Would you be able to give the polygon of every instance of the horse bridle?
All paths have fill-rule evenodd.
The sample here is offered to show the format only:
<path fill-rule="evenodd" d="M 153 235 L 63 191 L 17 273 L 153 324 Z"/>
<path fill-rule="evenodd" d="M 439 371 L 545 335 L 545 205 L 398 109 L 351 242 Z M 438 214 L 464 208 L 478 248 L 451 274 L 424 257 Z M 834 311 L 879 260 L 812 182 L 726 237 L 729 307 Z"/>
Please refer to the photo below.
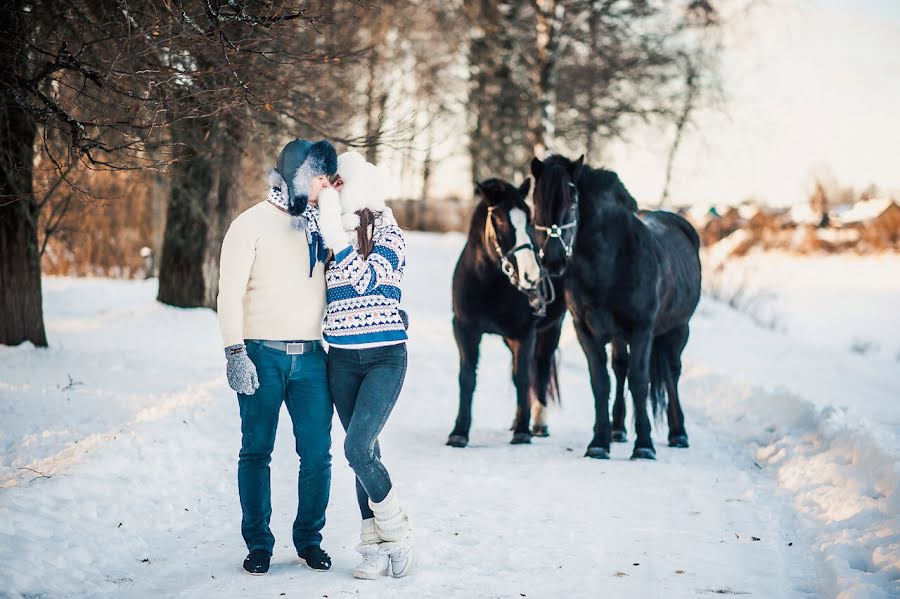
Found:
<path fill-rule="evenodd" d="M 545 248 L 551 239 L 558 239 L 564 250 L 567 259 L 571 257 L 574 249 L 575 237 L 574 231 L 568 243 L 563 235 L 564 232 L 570 229 L 577 229 L 578 219 L 577 214 L 579 199 L 577 186 L 571 181 L 567 183 L 573 190 L 573 200 L 568 210 L 568 221 L 561 225 L 553 223 L 548 226 L 534 225 L 536 230 L 546 232 L 547 236 L 540 248 L 539 255 L 542 261 L 545 253 Z"/>
<path fill-rule="evenodd" d="M 515 268 L 510 259 L 518 250 L 527 249 L 534 251 L 534 245 L 530 242 L 519 244 L 505 253 L 500 246 L 499 241 L 493 221 L 493 213 L 495 206 L 488 206 L 484 232 L 486 244 L 491 245 L 498 256 L 500 269 L 507 278 L 512 286 L 528 297 L 529 304 L 535 316 L 544 317 L 546 313 L 547 306 L 555 300 L 555 291 L 548 275 L 539 262 L 538 263 L 540 274 L 539 278 L 530 289 L 521 285 Z"/>

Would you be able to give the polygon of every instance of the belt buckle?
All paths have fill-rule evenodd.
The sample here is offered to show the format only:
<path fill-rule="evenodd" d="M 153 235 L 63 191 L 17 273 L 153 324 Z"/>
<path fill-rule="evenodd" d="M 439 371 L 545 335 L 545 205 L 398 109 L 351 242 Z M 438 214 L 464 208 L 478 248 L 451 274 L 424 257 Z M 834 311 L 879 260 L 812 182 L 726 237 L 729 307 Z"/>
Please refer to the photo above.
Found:
<path fill-rule="evenodd" d="M 305 353 L 305 343 L 301 342 L 299 343 L 295 343 L 287 342 L 286 345 L 286 353 L 289 355 L 299 355 Z"/>

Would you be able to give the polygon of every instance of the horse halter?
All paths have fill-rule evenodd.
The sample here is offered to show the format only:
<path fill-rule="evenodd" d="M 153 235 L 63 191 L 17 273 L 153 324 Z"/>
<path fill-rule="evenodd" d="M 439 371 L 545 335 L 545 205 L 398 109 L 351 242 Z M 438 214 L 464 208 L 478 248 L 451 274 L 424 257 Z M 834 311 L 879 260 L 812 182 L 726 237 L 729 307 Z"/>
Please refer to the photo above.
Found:
<path fill-rule="evenodd" d="M 561 225 L 552 223 L 548 226 L 543 226 L 535 224 L 535 229 L 539 231 L 546 232 L 547 236 L 540 248 L 539 253 L 539 257 L 543 259 L 545 252 L 545 248 L 551 239 L 558 239 L 564 250 L 567 259 L 571 257 L 574 249 L 575 236 L 574 231 L 567 243 L 564 232 L 571 229 L 576 229 L 578 222 L 577 211 L 579 200 L 578 191 L 576 185 L 571 181 L 567 183 L 573 189 L 573 201 L 568 210 L 569 221 Z"/>
<path fill-rule="evenodd" d="M 516 270 L 510 259 L 518 251 L 524 249 L 535 250 L 531 242 L 519 244 L 504 253 L 500 246 L 499 241 L 493 221 L 493 213 L 495 206 L 488 206 L 484 234 L 486 244 L 491 245 L 498 256 L 500 269 L 516 289 L 527 296 L 534 315 L 541 317 L 545 316 L 547 305 L 553 302 L 555 298 L 555 291 L 549 277 L 539 262 L 540 276 L 531 288 L 523 287 L 520 283 Z"/>

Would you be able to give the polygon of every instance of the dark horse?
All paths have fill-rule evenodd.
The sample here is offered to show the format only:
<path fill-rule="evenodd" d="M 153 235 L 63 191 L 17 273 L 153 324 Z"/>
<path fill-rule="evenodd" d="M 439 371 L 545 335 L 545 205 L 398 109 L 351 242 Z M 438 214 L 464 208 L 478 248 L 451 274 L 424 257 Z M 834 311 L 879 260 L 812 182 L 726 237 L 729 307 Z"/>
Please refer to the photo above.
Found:
<path fill-rule="evenodd" d="M 689 337 L 689 321 L 699 301 L 701 277 L 699 255 L 699 237 L 691 225 L 677 214 L 657 210 L 636 215 L 623 199 L 631 197 L 614 172 L 583 166 L 583 156 L 574 162 L 556 154 L 543 162 L 535 158 L 530 165 L 536 182 L 534 196 L 536 240 L 540 243 L 542 264 L 551 275 L 564 275 L 564 299 L 572 314 L 576 334 L 588 360 L 596 417 L 593 437 L 585 455 L 595 458 L 609 458 L 611 435 L 608 407 L 610 383 L 607 367 L 606 344 L 614 339 L 628 344 L 627 378 L 634 404 L 636 440 L 632 458 L 655 459 L 647 401 L 649 394 L 655 413 L 662 408 L 668 395 L 669 446 L 688 447 L 688 440 L 678 393 L 678 383 L 681 372 L 681 355 Z"/>
<path fill-rule="evenodd" d="M 555 357 L 565 305 L 561 298 L 554 298 L 552 284 L 541 270 L 534 251 L 530 210 L 525 201 L 530 188 L 530 179 L 518 188 L 500 179 L 489 179 L 477 184 L 476 193 L 481 199 L 473 213 L 468 238 L 453 274 L 453 329 L 460 356 L 459 385 L 459 412 L 447 445 L 462 447 L 467 446 L 471 422 L 471 412 L 481 338 L 485 333 L 501 335 L 512 354 L 512 369 L 517 401 L 512 443 L 531 443 L 530 404 L 532 399 L 545 406 L 548 396 L 555 397 L 557 389 Z M 536 427 L 535 434 L 542 434 Z"/>

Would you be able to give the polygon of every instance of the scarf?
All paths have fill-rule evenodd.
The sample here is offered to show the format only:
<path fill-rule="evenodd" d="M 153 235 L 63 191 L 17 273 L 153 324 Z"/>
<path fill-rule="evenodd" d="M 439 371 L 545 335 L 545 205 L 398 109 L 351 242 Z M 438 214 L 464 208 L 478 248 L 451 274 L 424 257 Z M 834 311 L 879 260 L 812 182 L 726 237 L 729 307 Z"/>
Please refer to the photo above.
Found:
<path fill-rule="evenodd" d="M 309 247 L 309 277 L 312 277 L 316 263 L 320 262 L 324 264 L 327 257 L 328 252 L 323 239 L 319 231 L 318 220 L 319 213 L 317 208 L 311 205 L 307 205 L 306 209 L 300 216 L 293 219 L 294 228 L 304 231 Z M 288 201 L 286 195 L 281 188 L 274 186 L 270 188 L 267 201 L 284 211 L 288 212 Z"/>
<path fill-rule="evenodd" d="M 305 211 L 297 220 L 299 225 L 304 229 L 309 247 L 309 262 L 310 266 L 309 277 L 311 277 L 316 263 L 321 262 L 324 266 L 328 253 L 324 241 L 319 231 L 318 221 L 319 213 L 317 207 L 308 204 Z"/>

